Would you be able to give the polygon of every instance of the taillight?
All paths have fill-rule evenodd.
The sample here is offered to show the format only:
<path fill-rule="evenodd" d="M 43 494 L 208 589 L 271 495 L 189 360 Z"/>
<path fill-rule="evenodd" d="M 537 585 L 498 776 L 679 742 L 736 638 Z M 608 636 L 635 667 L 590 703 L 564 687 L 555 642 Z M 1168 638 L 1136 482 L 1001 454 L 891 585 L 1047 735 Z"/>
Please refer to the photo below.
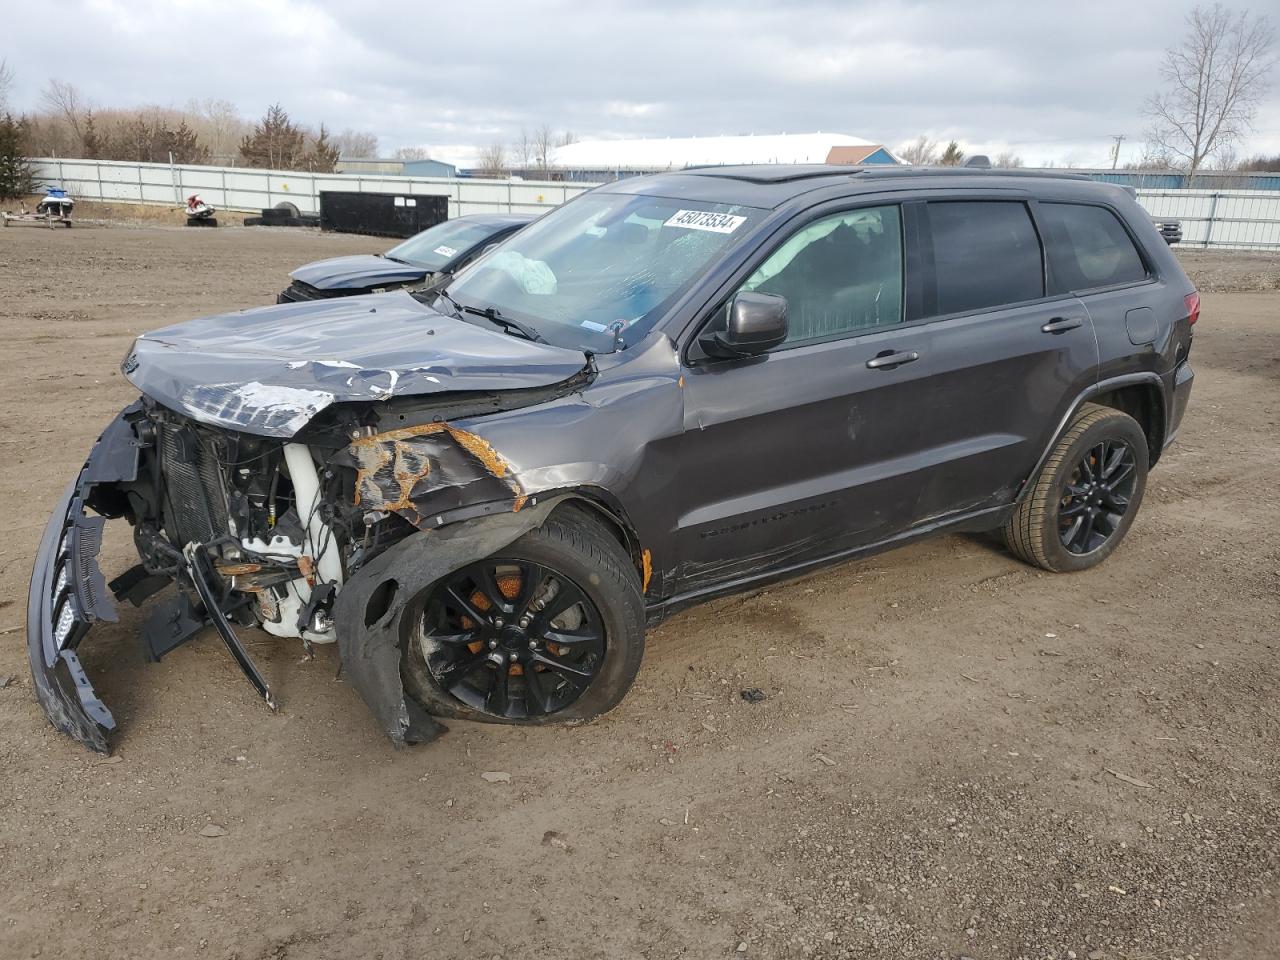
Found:
<path fill-rule="evenodd" d="M 1192 292 L 1184 297 L 1184 303 L 1188 314 L 1189 324 L 1194 325 L 1198 320 L 1200 312 L 1200 296 L 1198 292 Z"/>

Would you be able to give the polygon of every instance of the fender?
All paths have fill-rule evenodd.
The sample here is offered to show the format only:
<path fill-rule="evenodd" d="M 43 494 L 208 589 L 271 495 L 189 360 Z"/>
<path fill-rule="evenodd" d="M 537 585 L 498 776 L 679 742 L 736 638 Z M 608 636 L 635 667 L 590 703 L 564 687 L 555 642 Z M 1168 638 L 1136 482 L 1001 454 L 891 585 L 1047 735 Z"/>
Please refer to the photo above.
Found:
<path fill-rule="evenodd" d="M 349 578 L 336 599 L 334 610 L 340 656 L 345 673 L 395 747 L 432 741 L 447 729 L 405 695 L 401 675 L 401 655 L 407 632 L 402 616 L 408 604 L 426 587 L 478 558 L 491 555 L 542 524 L 563 498 L 552 497 L 517 512 L 507 511 L 422 531 L 383 551 Z"/>
<path fill-rule="evenodd" d="M 1029 494 L 1034 485 L 1031 481 L 1037 476 L 1060 438 L 1081 406 L 1091 398 L 1118 388 L 1138 384 L 1149 384 L 1155 386 L 1160 400 L 1159 416 L 1163 432 L 1167 433 L 1167 402 L 1164 383 L 1158 374 L 1149 371 L 1140 373 L 1128 374 L 1099 381 L 1082 391 L 1071 404 L 1032 470 L 1023 481 L 1015 503 L 1021 503 Z"/>

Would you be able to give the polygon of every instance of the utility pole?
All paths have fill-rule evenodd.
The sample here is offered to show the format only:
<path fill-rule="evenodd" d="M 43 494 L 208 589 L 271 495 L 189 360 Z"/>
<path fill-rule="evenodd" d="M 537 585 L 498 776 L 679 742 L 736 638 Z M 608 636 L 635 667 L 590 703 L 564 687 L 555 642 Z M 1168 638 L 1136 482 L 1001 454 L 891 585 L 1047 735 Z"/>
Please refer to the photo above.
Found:
<path fill-rule="evenodd" d="M 1121 134 L 1119 135 L 1112 135 L 1111 139 L 1115 141 L 1112 151 L 1112 171 L 1117 168 L 1119 152 L 1122 142 L 1126 139 L 1126 135 Z"/>

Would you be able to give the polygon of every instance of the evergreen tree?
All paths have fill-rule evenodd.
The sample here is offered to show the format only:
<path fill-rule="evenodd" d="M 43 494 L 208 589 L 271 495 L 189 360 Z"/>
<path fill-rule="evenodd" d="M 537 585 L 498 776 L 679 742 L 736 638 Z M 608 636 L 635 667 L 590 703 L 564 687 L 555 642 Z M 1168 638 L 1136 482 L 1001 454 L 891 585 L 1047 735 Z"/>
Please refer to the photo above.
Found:
<path fill-rule="evenodd" d="M 175 130 L 165 130 L 168 143 L 168 152 L 172 152 L 175 163 L 201 165 L 210 163 L 210 151 L 208 147 L 200 142 L 198 135 L 187 124 L 184 119 Z"/>
<path fill-rule="evenodd" d="M 5 114 L 0 120 L 0 199 L 13 199 L 30 194 L 34 189 L 34 175 L 30 164 L 22 152 L 22 133 L 19 123 L 15 121 L 11 115 Z"/>
<path fill-rule="evenodd" d="M 93 114 L 89 111 L 86 115 L 83 133 L 83 156 L 90 159 L 101 158 L 104 150 L 104 142 L 97 130 Z"/>
<path fill-rule="evenodd" d="M 957 141 L 953 140 L 948 143 L 938 162 L 942 165 L 958 166 L 963 164 L 965 157 L 964 153 L 959 147 Z"/>
<path fill-rule="evenodd" d="M 339 158 L 339 148 L 330 141 L 328 133 L 323 123 L 322 123 L 314 140 L 310 151 L 306 158 L 307 167 L 310 171 L 332 173 Z"/>
<path fill-rule="evenodd" d="M 243 138 L 240 148 L 240 155 L 249 166 L 272 169 L 296 169 L 305 157 L 305 138 L 301 129 L 291 122 L 288 114 L 278 103 L 270 107 L 261 122 L 255 124 L 253 132 Z"/>

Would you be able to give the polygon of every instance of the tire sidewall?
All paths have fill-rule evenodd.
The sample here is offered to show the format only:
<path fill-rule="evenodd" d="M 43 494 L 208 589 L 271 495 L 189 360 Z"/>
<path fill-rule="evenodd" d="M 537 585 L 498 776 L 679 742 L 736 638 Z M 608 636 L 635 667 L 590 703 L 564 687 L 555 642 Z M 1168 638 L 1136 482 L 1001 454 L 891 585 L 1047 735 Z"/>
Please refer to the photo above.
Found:
<path fill-rule="evenodd" d="M 624 698 L 638 671 L 644 648 L 644 612 L 639 590 L 609 570 L 608 565 L 598 565 L 560 538 L 547 536 L 543 527 L 522 536 L 510 546 L 494 554 L 489 560 L 526 560 L 550 567 L 573 581 L 585 593 L 598 610 L 605 632 L 605 658 L 587 690 L 569 706 L 549 716 L 511 719 L 492 716 L 459 701 L 436 681 L 427 667 L 418 642 L 421 621 L 427 602 L 439 581 L 418 592 L 406 605 L 401 615 L 402 671 L 406 689 L 430 714 L 484 722 L 534 726 L 593 718 L 611 709 Z"/>
<path fill-rule="evenodd" d="M 1104 561 L 1122 542 L 1136 518 L 1144 497 L 1149 467 L 1149 455 L 1146 436 L 1137 422 L 1125 413 L 1117 412 L 1092 424 L 1071 443 L 1052 477 L 1048 478 L 1051 502 L 1059 503 L 1065 494 L 1067 485 L 1076 467 L 1090 448 L 1105 440 L 1123 440 L 1133 452 L 1135 459 L 1135 483 L 1129 505 L 1118 527 L 1101 547 L 1087 554 L 1074 554 L 1063 545 L 1059 534 L 1056 507 L 1051 522 L 1044 523 L 1042 549 L 1057 571 L 1072 572 L 1087 569 Z"/>

